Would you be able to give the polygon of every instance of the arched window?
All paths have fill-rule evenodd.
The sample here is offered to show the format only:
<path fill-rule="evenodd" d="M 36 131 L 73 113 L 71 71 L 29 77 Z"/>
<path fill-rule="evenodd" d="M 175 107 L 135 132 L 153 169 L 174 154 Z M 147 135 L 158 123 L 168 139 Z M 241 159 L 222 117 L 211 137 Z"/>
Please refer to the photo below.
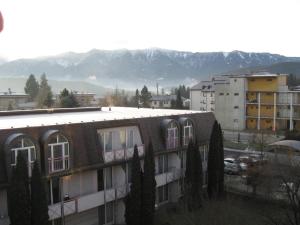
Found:
<path fill-rule="evenodd" d="M 194 135 L 193 125 L 191 121 L 191 120 L 188 119 L 184 121 L 183 126 L 183 145 L 186 146 L 188 145 L 190 140 L 193 139 Z"/>
<path fill-rule="evenodd" d="M 48 159 L 49 173 L 57 172 L 69 169 L 69 155 L 70 157 L 69 150 L 69 143 L 67 139 L 62 135 L 58 133 L 51 136 L 50 135 L 50 139 L 48 142 L 48 150 L 47 155 L 48 153 Z"/>
<path fill-rule="evenodd" d="M 10 149 L 11 151 L 11 166 L 16 166 L 17 160 L 18 155 L 20 154 L 23 156 L 27 163 L 29 172 L 29 176 L 31 176 L 31 172 L 33 167 L 33 164 L 36 159 L 36 148 L 33 142 L 27 137 L 20 137 L 15 140 Z"/>
<path fill-rule="evenodd" d="M 172 121 L 168 123 L 167 130 L 167 139 L 166 143 L 167 149 L 173 149 L 178 147 L 178 142 L 179 144 L 178 137 L 178 126 L 176 122 L 174 121 Z"/>

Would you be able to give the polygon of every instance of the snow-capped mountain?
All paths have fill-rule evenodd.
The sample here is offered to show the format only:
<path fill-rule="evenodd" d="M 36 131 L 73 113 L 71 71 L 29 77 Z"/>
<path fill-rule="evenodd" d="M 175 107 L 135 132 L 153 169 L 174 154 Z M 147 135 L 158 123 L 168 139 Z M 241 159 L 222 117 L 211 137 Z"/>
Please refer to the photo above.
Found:
<path fill-rule="evenodd" d="M 49 78 L 54 79 L 89 80 L 94 83 L 99 83 L 103 85 L 113 87 L 117 85 L 127 87 L 134 85 L 153 84 L 159 80 L 160 85 L 169 85 L 192 82 L 194 80 L 200 80 L 204 77 L 250 67 L 267 66 L 277 63 L 293 61 L 300 61 L 300 58 L 286 57 L 278 54 L 262 53 L 250 53 L 239 51 L 227 52 L 214 52 L 202 53 L 198 52 L 194 53 L 153 48 L 154 49 L 136 50 L 129 50 L 123 49 L 110 51 L 106 50 L 92 50 L 86 53 L 78 53 L 70 52 L 56 56 L 30 59 L 22 59 L 4 63 L 0 67 L 0 76 L 27 76 L 32 73 L 38 75 L 46 73 Z"/>

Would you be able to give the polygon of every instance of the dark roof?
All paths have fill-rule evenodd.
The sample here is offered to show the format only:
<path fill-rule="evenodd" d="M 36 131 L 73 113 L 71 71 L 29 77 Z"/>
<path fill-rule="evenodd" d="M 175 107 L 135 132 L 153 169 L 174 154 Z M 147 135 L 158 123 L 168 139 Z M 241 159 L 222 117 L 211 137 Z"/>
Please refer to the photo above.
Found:
<path fill-rule="evenodd" d="M 70 142 L 71 155 L 72 159 L 72 170 L 83 170 L 90 167 L 104 167 L 101 148 L 98 138 L 97 129 L 126 126 L 139 126 L 142 140 L 146 147 L 151 139 L 155 151 L 165 151 L 163 136 L 161 134 L 161 122 L 165 119 L 173 119 L 177 121 L 181 118 L 190 118 L 194 123 L 196 136 L 199 143 L 209 143 L 210 135 L 215 118 L 211 112 L 200 112 L 180 110 L 174 110 L 179 112 L 177 115 L 171 113 L 164 115 L 161 112 L 158 116 L 148 117 L 140 117 L 128 119 L 105 120 L 92 122 L 88 122 L 69 124 L 52 125 L 35 127 L 28 127 L 9 129 L 4 129 L 0 130 L 0 187 L 7 182 L 7 167 L 5 161 L 5 153 L 4 144 L 9 136 L 16 133 L 23 133 L 42 143 L 45 136 L 49 130 L 58 130 L 68 138 Z M 45 168 L 45 162 L 43 162 L 43 155 L 45 155 L 43 145 L 40 143 L 41 166 Z M 84 117 L 84 112 L 82 116 Z"/>

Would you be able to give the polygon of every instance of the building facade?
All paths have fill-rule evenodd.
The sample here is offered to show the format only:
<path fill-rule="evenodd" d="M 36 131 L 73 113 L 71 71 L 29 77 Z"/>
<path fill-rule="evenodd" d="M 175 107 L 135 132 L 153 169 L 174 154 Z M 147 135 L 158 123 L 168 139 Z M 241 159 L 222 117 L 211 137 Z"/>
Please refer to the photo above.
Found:
<path fill-rule="evenodd" d="M 29 165 L 28 172 L 30 176 L 33 163 L 36 159 L 40 163 L 43 176 L 47 179 L 47 195 L 49 207 L 49 217 L 53 225 L 61 224 L 72 225 L 124 224 L 125 205 L 123 200 L 129 191 L 131 179 L 130 171 L 134 145 L 137 145 L 143 169 L 143 157 L 151 140 L 155 153 L 155 158 L 157 191 L 156 202 L 158 206 L 167 202 L 178 201 L 184 188 L 183 184 L 187 143 L 191 139 L 197 139 L 202 156 L 204 172 L 206 171 L 209 139 L 215 118 L 212 113 L 181 110 L 165 110 L 126 108 L 113 108 L 65 109 L 42 110 L 27 112 L 2 112 L 0 119 L 0 141 L 1 145 L 0 164 L 0 225 L 9 225 L 7 206 L 7 190 L 12 168 L 16 165 L 17 154 L 23 154 Z"/>
<path fill-rule="evenodd" d="M 194 86 L 190 88 L 190 100 L 191 100 L 190 104 L 190 108 L 191 110 L 210 111 L 214 112 L 215 110 L 215 86 L 222 83 L 226 82 L 226 79 L 222 77 L 216 77 L 209 81 L 202 81 Z"/>
<path fill-rule="evenodd" d="M 12 92 L 10 90 L 7 92 L 0 92 L 0 111 L 15 109 L 23 109 L 23 108 L 27 109 L 26 104 L 28 103 L 29 99 L 29 95 L 25 94 Z"/>
<path fill-rule="evenodd" d="M 157 108 L 171 108 L 172 106 L 172 101 L 176 101 L 177 96 L 175 95 L 154 95 L 156 96 L 152 96 L 150 100 L 150 107 Z M 184 103 L 187 99 L 186 99 L 183 97 L 181 97 L 181 98 Z"/>

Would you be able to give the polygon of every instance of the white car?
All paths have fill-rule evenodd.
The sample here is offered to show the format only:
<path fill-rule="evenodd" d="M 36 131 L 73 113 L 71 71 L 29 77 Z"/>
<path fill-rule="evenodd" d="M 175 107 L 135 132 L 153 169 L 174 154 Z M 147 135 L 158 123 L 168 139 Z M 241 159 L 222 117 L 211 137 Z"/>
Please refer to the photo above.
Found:
<path fill-rule="evenodd" d="M 225 158 L 224 161 L 224 172 L 228 174 L 239 174 L 240 170 L 239 168 L 239 164 L 237 162 L 234 158 Z"/>

